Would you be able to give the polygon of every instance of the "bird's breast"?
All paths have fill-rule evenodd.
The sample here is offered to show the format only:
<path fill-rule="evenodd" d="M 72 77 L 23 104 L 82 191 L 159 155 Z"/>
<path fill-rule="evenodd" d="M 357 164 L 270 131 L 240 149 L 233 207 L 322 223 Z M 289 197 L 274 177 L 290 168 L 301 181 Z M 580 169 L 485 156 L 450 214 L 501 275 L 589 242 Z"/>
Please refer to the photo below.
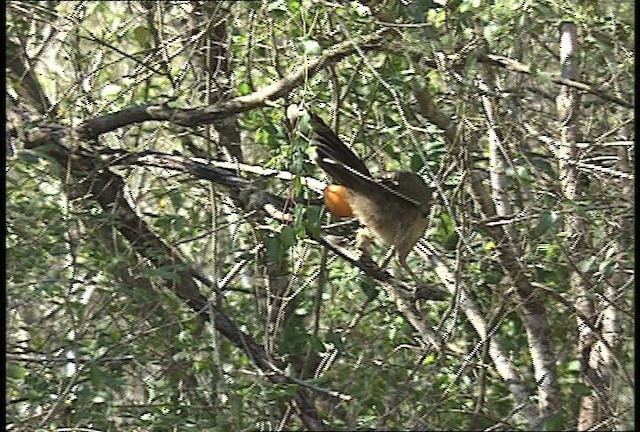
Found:
<path fill-rule="evenodd" d="M 399 198 L 391 197 L 387 194 L 373 193 L 368 194 L 358 193 L 348 189 L 348 199 L 354 216 L 365 226 L 371 230 L 385 242 L 392 245 L 397 244 L 398 240 L 408 235 L 414 236 L 413 232 L 417 229 L 423 232 L 427 222 L 419 208 Z"/>

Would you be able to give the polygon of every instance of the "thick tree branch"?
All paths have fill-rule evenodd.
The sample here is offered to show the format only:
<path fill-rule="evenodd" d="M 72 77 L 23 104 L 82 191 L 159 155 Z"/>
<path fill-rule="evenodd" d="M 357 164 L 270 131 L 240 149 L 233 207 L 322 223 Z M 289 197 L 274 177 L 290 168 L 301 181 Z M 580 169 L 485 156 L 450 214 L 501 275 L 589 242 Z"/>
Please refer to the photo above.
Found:
<path fill-rule="evenodd" d="M 487 318 L 480 308 L 468 287 L 463 282 L 458 281 L 453 270 L 453 265 L 440 253 L 424 241 L 417 243 L 417 251 L 425 260 L 431 264 L 442 283 L 452 295 L 457 295 L 456 302 L 463 312 L 482 340 L 480 344 L 488 344 L 488 353 L 492 360 L 498 373 L 509 388 L 516 404 L 521 407 L 520 410 L 527 419 L 529 427 L 534 430 L 542 428 L 540 417 L 537 413 L 536 407 L 531 403 L 531 392 L 524 383 L 514 363 L 510 360 L 506 350 L 495 334 L 500 323 L 491 325 L 487 322 Z"/>
<path fill-rule="evenodd" d="M 310 78 L 323 68 L 340 60 L 356 51 L 356 46 L 361 49 L 373 49 L 389 29 L 383 29 L 364 38 L 356 43 L 349 41 L 343 42 L 325 50 L 320 56 L 312 58 L 306 58 L 303 65 L 288 73 L 285 77 L 250 94 L 223 101 L 201 108 L 188 109 L 172 108 L 166 105 L 141 105 L 86 121 L 81 127 L 83 137 L 89 139 L 124 126 L 151 120 L 162 120 L 185 126 L 192 126 L 210 123 L 227 117 L 233 114 L 247 111 L 259 107 L 265 106 L 269 103 L 288 94 L 303 82 Z"/>
<path fill-rule="evenodd" d="M 135 154 L 119 151 L 115 151 L 108 159 L 108 166 L 124 166 L 128 165 L 151 166 L 174 170 L 191 174 L 196 178 L 212 181 L 218 184 L 236 189 L 246 206 L 244 210 L 264 210 L 272 217 L 285 222 L 290 222 L 293 217 L 292 211 L 297 203 L 266 191 L 259 187 L 255 186 L 253 182 L 230 171 L 232 167 L 241 168 L 246 171 L 268 175 L 272 175 L 288 180 L 294 178 L 291 173 L 273 170 L 266 170 L 262 168 L 243 164 L 235 164 L 218 161 L 211 161 L 207 164 L 187 157 L 166 154 L 158 152 L 146 152 Z M 396 279 L 388 272 L 369 260 L 365 259 L 342 247 L 326 235 L 322 234 L 313 239 L 326 246 L 369 276 L 383 283 L 389 283 L 395 285 L 414 300 L 420 299 L 443 300 L 447 297 L 446 293 L 433 287 L 421 286 L 414 291 L 411 287 Z M 303 178 L 302 183 L 320 192 L 324 183 L 312 178 Z"/>
<path fill-rule="evenodd" d="M 274 383 L 294 383 L 276 372 L 273 362 L 262 346 L 249 335 L 240 330 L 231 319 L 201 294 L 194 280 L 196 276 L 190 265 L 182 258 L 177 250 L 163 241 L 134 210 L 125 199 L 124 182 L 121 177 L 110 172 L 96 167 L 94 158 L 73 150 L 69 150 L 63 143 L 64 135 L 60 129 L 52 129 L 56 132 L 47 135 L 42 128 L 35 128 L 27 133 L 25 147 L 29 148 L 45 143 L 54 142 L 48 153 L 62 166 L 70 166 L 70 172 L 93 173 L 90 181 L 84 181 L 80 178 L 74 180 L 75 187 L 94 199 L 101 207 L 105 213 L 111 214 L 115 228 L 125 237 L 136 252 L 147 259 L 157 268 L 171 268 L 173 273 L 172 277 L 164 280 L 165 284 L 196 313 L 203 319 L 213 321 L 214 326 L 222 335 L 239 348 L 252 360 L 256 367 Z M 313 406 L 304 392 L 300 391 L 295 396 L 296 404 L 300 410 L 303 422 L 309 429 L 320 430 L 324 428 Z"/>
<path fill-rule="evenodd" d="M 508 230 L 498 226 L 492 226 L 487 228 L 499 252 L 498 258 L 500 265 L 513 282 L 522 306 L 520 315 L 526 326 L 531 350 L 536 363 L 536 376 L 540 379 L 540 391 L 551 400 L 543 402 L 545 407 L 552 406 L 555 402 L 552 396 L 558 392 L 550 394 L 549 388 L 558 388 L 555 378 L 553 354 L 550 345 L 550 331 L 543 304 L 536 291 L 532 286 L 528 274 L 518 258 L 517 248 L 509 239 Z M 489 193 L 483 183 L 484 177 L 479 172 L 471 172 L 470 189 L 473 197 L 480 207 L 483 217 L 496 217 L 496 209 Z M 421 112 L 432 122 L 438 121 L 438 126 L 447 131 L 455 130 L 454 123 L 450 120 L 446 121 L 446 117 L 432 106 Z M 450 133 L 444 135 L 448 140 L 458 138 Z M 419 92 L 418 88 L 413 90 Z M 453 146 L 453 142 L 448 143 Z"/>

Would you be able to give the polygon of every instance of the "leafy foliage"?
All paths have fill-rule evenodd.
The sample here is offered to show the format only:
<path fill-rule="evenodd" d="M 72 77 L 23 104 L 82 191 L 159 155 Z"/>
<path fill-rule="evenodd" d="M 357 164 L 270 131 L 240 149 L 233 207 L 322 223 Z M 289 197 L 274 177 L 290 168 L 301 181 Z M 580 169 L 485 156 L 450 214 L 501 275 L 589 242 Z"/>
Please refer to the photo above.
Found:
<path fill-rule="evenodd" d="M 613 309 L 622 324 L 608 364 L 607 420 L 621 428 L 633 428 L 630 375 L 634 318 L 631 312 L 634 253 L 632 178 L 634 124 L 630 114 L 634 64 L 632 3 L 479 1 L 363 2 L 338 3 L 285 0 L 245 2 L 10 2 L 7 11 L 7 107 L 28 106 L 44 121 L 65 128 L 145 104 L 161 109 L 195 109 L 253 96 L 348 40 L 351 51 L 310 72 L 285 95 L 205 124 L 185 125 L 171 119 L 128 123 L 91 140 L 62 143 L 93 159 L 95 171 L 80 172 L 56 158 L 58 141 L 35 147 L 26 143 L 40 122 L 24 122 L 10 139 L 19 149 L 7 161 L 6 199 L 7 297 L 7 422 L 16 430 L 94 429 L 99 430 L 236 430 L 309 428 L 299 402 L 308 400 L 327 429 L 425 430 L 528 429 L 538 414 L 548 430 L 577 429 L 582 415 L 581 399 L 596 392 L 584 378 L 587 362 L 580 346 L 585 328 L 601 331 L 603 317 Z M 306 179 L 324 177 L 309 158 L 310 145 L 287 126 L 286 106 L 303 101 L 329 122 L 377 176 L 387 170 L 412 169 L 437 188 L 426 238 L 437 260 L 411 254 L 409 264 L 428 287 L 443 287 L 453 295 L 445 302 L 419 300 L 406 307 L 377 278 L 363 272 L 316 241 L 327 233 L 342 237 L 347 247 L 355 250 L 355 224 L 333 224 Z M 566 161 L 559 157 L 562 123 L 557 111 L 560 72 L 558 24 L 569 21 L 577 26 L 579 75 L 574 110 L 577 196 L 566 196 Z M 192 172 L 137 165 L 130 158 L 156 152 L 198 160 L 235 162 L 228 172 L 251 179 L 255 187 L 288 200 L 280 209 L 293 219 L 276 218 L 259 205 L 245 206 L 237 190 L 196 177 Z M 123 195 L 138 219 L 127 222 L 132 230 L 146 226 L 185 261 L 159 265 L 118 230 L 117 212 L 102 206 L 87 186 L 105 171 L 124 179 Z M 531 286 L 550 329 L 547 339 L 558 390 L 555 413 L 545 413 L 540 401 L 539 355 L 519 290 L 525 282 Z M 248 346 L 222 335 L 219 312 L 267 353 L 274 370 L 265 370 Z M 198 311 L 180 295 L 183 271 L 189 271 L 209 306 Z M 504 199 L 511 212 L 488 215 L 476 193 L 485 185 L 494 209 Z M 383 263 L 389 247 L 377 241 L 369 248 L 374 261 Z M 442 352 L 425 342 L 425 332 L 433 330 L 444 342 Z M 385 26 L 390 32 L 373 44 L 364 40 Z M 524 392 L 536 415 L 519 406 L 518 391 Z M 515 263 L 504 259 L 504 244 L 513 245 Z M 288 171 L 289 181 L 256 168 Z M 577 219 L 586 227 L 579 237 L 571 228 Z M 471 303 L 478 309 L 474 319 L 466 306 Z M 507 380 L 505 364 L 516 372 Z"/>

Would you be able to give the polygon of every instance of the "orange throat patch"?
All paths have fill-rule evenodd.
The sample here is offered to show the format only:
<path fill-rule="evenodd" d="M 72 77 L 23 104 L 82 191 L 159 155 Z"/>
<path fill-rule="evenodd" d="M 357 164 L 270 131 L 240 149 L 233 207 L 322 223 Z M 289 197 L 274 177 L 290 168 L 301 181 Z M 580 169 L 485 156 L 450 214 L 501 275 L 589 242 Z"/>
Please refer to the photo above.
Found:
<path fill-rule="evenodd" d="M 330 184 L 325 188 L 323 192 L 325 205 L 331 214 L 338 217 L 349 217 L 353 216 L 353 210 L 349 204 L 347 195 L 348 191 L 345 186 L 341 185 Z"/>

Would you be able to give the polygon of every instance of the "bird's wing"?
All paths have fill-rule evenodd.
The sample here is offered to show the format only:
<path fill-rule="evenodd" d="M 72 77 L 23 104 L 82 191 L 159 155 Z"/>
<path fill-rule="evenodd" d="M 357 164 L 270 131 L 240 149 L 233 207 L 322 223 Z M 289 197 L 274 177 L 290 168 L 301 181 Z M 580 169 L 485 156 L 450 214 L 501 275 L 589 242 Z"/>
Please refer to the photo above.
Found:
<path fill-rule="evenodd" d="M 347 147 L 330 127 L 326 125 L 322 119 L 314 113 L 309 112 L 310 119 L 310 123 L 313 133 L 312 139 L 317 146 L 317 162 L 319 166 L 335 179 L 348 186 L 347 182 L 353 177 L 354 171 L 363 175 L 371 180 L 371 174 L 367 168 L 354 152 Z M 345 170 L 346 166 L 352 170 Z"/>
<path fill-rule="evenodd" d="M 378 183 L 387 190 L 392 190 L 394 194 L 413 204 L 422 207 L 430 203 L 434 189 L 428 186 L 420 176 L 413 172 L 409 171 L 393 171 L 386 177 L 377 179 Z"/>
<path fill-rule="evenodd" d="M 324 122 L 320 117 L 310 111 L 310 124 L 314 134 L 313 138 L 317 145 L 317 164 L 333 178 L 344 185 L 357 191 L 371 192 L 372 188 L 381 189 L 387 193 L 418 206 L 422 204 L 420 197 L 413 197 L 411 193 L 407 193 L 398 184 L 398 180 L 395 176 L 389 179 L 374 179 L 364 164 L 339 138 Z M 415 182 L 420 177 L 416 176 Z"/>

